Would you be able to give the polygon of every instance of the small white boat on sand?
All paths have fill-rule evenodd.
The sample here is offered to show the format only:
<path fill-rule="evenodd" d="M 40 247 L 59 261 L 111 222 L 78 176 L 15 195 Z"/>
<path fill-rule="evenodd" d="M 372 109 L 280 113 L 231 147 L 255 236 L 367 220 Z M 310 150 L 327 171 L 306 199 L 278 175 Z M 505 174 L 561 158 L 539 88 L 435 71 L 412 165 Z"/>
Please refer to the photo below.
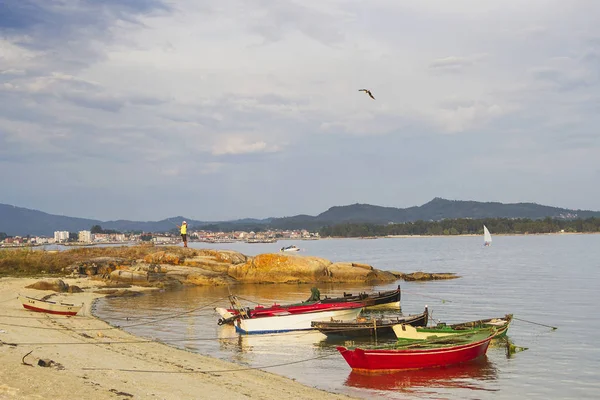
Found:
<path fill-rule="evenodd" d="M 37 299 L 26 296 L 18 295 L 18 298 L 21 302 L 24 308 L 33 311 L 52 314 L 72 316 L 77 314 L 83 306 L 83 303 L 79 305 L 70 304 L 66 303 L 54 302 L 45 300 Z"/>

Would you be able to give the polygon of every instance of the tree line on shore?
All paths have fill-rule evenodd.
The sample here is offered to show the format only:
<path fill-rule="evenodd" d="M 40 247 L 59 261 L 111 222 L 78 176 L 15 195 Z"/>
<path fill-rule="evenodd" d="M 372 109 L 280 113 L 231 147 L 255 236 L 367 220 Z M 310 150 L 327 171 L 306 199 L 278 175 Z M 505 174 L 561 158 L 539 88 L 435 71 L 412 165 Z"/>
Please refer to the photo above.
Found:
<path fill-rule="evenodd" d="M 320 237 L 373 237 L 393 235 L 452 235 L 483 234 L 483 224 L 494 234 L 537 234 L 565 232 L 572 233 L 585 233 L 600 232 L 600 218 L 578 219 L 574 220 L 554 219 L 548 217 L 540 220 L 524 219 L 494 218 L 478 219 L 447 219 L 439 221 L 419 221 L 394 224 L 381 225 L 365 223 L 347 223 L 324 227 L 319 230 Z"/>

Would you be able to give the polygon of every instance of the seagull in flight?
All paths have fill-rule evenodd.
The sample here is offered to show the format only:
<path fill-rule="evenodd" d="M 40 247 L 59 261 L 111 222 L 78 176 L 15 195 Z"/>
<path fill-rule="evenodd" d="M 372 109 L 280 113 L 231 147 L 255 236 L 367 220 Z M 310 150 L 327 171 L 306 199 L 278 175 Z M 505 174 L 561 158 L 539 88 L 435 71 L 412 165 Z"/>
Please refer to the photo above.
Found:
<path fill-rule="evenodd" d="M 370 90 L 366 89 L 359 89 L 359 91 L 363 91 L 367 94 L 374 100 L 375 100 L 375 99 Z"/>

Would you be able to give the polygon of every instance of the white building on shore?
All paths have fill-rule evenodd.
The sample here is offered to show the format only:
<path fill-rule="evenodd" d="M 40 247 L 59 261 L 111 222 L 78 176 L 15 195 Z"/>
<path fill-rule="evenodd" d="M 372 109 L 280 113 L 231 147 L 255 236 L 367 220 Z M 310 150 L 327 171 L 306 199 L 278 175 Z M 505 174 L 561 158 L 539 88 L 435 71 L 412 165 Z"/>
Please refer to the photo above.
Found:
<path fill-rule="evenodd" d="M 92 231 L 79 231 L 78 238 L 78 240 L 79 242 L 90 243 L 93 241 L 93 236 L 91 232 Z"/>
<path fill-rule="evenodd" d="M 55 231 L 54 234 L 54 240 L 56 243 L 67 242 L 69 238 L 69 232 L 67 231 Z"/>

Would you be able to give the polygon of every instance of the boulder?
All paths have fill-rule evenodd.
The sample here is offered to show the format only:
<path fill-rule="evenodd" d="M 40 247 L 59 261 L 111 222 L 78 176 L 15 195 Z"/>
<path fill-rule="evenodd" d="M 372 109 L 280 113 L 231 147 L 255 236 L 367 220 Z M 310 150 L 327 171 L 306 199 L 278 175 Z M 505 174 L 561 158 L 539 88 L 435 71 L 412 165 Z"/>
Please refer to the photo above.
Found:
<path fill-rule="evenodd" d="M 245 255 L 236 251 L 228 250 L 221 250 L 203 249 L 197 251 L 200 256 L 210 257 L 216 261 L 221 263 L 232 264 L 236 265 L 246 263 L 249 258 Z"/>
<path fill-rule="evenodd" d="M 54 279 L 56 280 L 44 281 L 39 281 L 25 287 L 29 288 L 41 290 L 49 290 L 57 292 L 67 292 L 70 286 L 60 279 Z"/>
<path fill-rule="evenodd" d="M 148 284 L 148 276 L 147 272 L 139 271 L 116 270 L 111 272 L 109 278 L 111 281 L 129 283 L 130 284 L 144 285 Z"/>
<path fill-rule="evenodd" d="M 228 275 L 240 282 L 249 283 L 275 283 L 298 282 L 317 282 L 322 281 L 326 278 L 328 273 L 327 268 L 332 263 L 330 261 L 322 258 L 316 257 L 292 255 L 272 253 L 261 254 L 249 259 L 246 263 L 242 264 L 233 265 L 229 268 Z"/>
<path fill-rule="evenodd" d="M 144 259 L 145 262 L 151 264 L 162 264 L 179 265 L 181 261 L 181 257 L 176 254 L 163 251 L 152 253 L 145 256 Z"/>
<path fill-rule="evenodd" d="M 201 268 L 225 274 L 227 274 L 228 270 L 232 263 L 221 262 L 216 260 L 213 256 L 196 256 L 195 257 L 184 259 L 183 265 L 191 267 L 201 267 Z"/>
<path fill-rule="evenodd" d="M 328 268 L 328 281 L 333 282 L 375 282 L 379 281 L 384 282 L 392 282 L 397 280 L 398 278 L 388 271 L 383 271 L 375 269 L 371 266 L 365 264 L 361 264 L 345 262 L 332 263 Z"/>
<path fill-rule="evenodd" d="M 84 291 L 79 287 L 75 285 L 70 285 L 68 288 L 68 293 L 80 293 Z"/>
<path fill-rule="evenodd" d="M 420 271 L 416 271 L 418 272 L 408 273 L 394 272 L 393 274 L 400 279 L 407 281 L 427 281 L 436 280 L 455 279 L 460 277 L 453 273 L 428 273 Z"/>

